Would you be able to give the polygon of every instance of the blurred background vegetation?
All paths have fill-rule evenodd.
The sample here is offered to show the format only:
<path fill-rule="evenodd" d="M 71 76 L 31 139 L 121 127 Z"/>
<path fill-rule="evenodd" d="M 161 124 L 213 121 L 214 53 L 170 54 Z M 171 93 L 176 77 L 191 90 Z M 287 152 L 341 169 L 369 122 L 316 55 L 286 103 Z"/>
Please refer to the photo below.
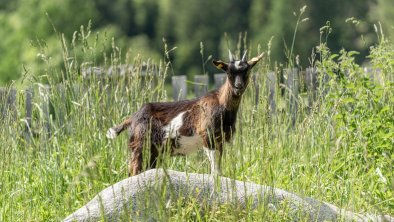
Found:
<path fill-rule="evenodd" d="M 309 66 L 313 47 L 318 45 L 321 37 L 321 27 L 329 25 L 331 32 L 327 41 L 331 50 L 336 53 L 343 48 L 360 52 L 357 63 L 363 63 L 370 46 L 377 42 L 374 25 L 381 23 L 387 35 L 394 36 L 394 0 L 306 0 L 298 1 L 276 0 L 215 0 L 182 1 L 178 0 L 120 0 L 116 1 L 96 0 L 65 0 L 61 1 L 43 0 L 2 0 L 0 4 L 0 50 L 1 54 L 0 65 L 0 85 L 8 84 L 14 80 L 19 80 L 27 73 L 38 76 L 43 74 L 39 64 L 48 59 L 55 64 L 63 65 L 62 46 L 59 40 L 62 34 L 69 45 L 77 37 L 74 33 L 83 26 L 91 31 L 90 35 L 95 35 L 109 45 L 96 46 L 103 51 L 96 52 L 98 56 L 91 59 L 90 65 L 104 65 L 107 51 L 115 40 L 120 52 L 128 52 L 134 55 L 140 54 L 145 59 L 151 58 L 157 62 L 164 56 L 164 39 L 169 48 L 177 48 L 170 54 L 174 69 L 174 74 L 186 74 L 190 75 L 203 73 L 202 63 L 211 55 L 216 58 L 227 58 L 227 48 L 235 49 L 239 33 L 247 33 L 247 44 L 251 46 L 251 53 L 256 54 L 259 46 L 264 50 L 270 49 L 271 64 L 286 64 L 286 49 L 291 47 L 297 19 L 300 13 L 299 9 L 305 5 L 309 7 L 302 16 L 303 21 L 298 28 L 293 53 L 301 67 Z M 204 59 L 201 58 L 201 41 L 204 49 Z M 208 72 L 214 71 L 208 65 Z"/>

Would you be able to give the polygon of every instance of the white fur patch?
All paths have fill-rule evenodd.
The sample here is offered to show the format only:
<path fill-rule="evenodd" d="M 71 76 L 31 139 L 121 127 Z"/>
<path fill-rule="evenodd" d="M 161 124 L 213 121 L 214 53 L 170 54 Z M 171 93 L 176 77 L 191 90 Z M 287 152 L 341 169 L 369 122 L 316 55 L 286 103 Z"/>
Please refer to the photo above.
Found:
<path fill-rule="evenodd" d="M 163 129 L 165 132 L 165 138 L 176 138 L 179 133 L 179 129 L 182 127 L 183 123 L 183 116 L 185 112 L 181 112 L 173 119 L 171 121 L 168 125 L 164 126 Z"/>
<path fill-rule="evenodd" d="M 187 137 L 189 136 L 181 136 L 178 141 L 180 146 L 178 149 L 174 149 L 174 154 L 178 154 L 187 155 L 195 152 L 202 147 L 203 147 L 203 143 L 202 138 L 198 135 Z"/>
<path fill-rule="evenodd" d="M 183 119 L 185 112 L 181 112 L 174 118 L 170 121 L 170 123 L 163 127 L 163 129 L 165 133 L 165 139 L 169 138 L 174 139 L 178 138 L 177 139 L 178 145 L 179 143 L 179 148 L 173 150 L 174 154 L 178 154 L 187 155 L 197 151 L 197 150 L 203 146 L 203 142 L 201 137 L 197 135 L 191 136 L 180 136 L 180 135 L 179 131 L 183 124 Z"/>
<path fill-rule="evenodd" d="M 106 137 L 110 139 L 115 139 L 117 136 L 116 131 L 111 128 L 109 128 L 106 134 Z"/>
<path fill-rule="evenodd" d="M 235 61 L 235 63 L 234 64 L 236 69 L 239 69 L 240 67 L 240 65 L 241 61 Z"/>
<path fill-rule="evenodd" d="M 204 150 L 210 162 L 211 168 L 211 174 L 214 175 L 219 175 L 221 174 L 220 163 L 219 165 L 220 160 L 219 151 L 215 150 L 212 150 L 206 147 L 203 147 Z"/>

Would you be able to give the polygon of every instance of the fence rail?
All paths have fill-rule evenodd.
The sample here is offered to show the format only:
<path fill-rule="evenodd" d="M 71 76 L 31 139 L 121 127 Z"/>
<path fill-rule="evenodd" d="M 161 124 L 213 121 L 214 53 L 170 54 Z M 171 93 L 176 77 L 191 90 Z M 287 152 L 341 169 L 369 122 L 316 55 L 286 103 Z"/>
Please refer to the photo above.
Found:
<path fill-rule="evenodd" d="M 327 93 L 325 86 L 330 79 L 328 75 L 317 71 L 316 68 L 308 68 L 301 72 L 297 69 L 285 69 L 280 72 L 270 71 L 266 73 L 254 73 L 250 84 L 255 96 L 253 100 L 255 104 L 259 104 L 259 98 L 262 92 L 266 94 L 267 104 L 270 115 L 276 115 L 278 104 L 277 98 L 284 97 L 287 104 L 289 114 L 292 119 L 293 126 L 298 114 L 300 92 L 306 95 L 308 107 L 312 107 L 313 102 L 317 99 L 317 92 Z M 42 116 L 45 130 L 50 134 L 50 99 L 49 94 L 55 89 L 64 101 L 64 86 L 59 86 L 54 89 L 41 84 L 36 94 L 32 87 L 24 90 L 19 94 L 24 96 L 24 110 L 20 112 L 24 115 L 27 132 L 31 129 L 32 125 L 33 103 L 33 98 L 39 98 L 38 107 L 42 112 Z M 197 97 L 204 95 L 208 90 L 210 85 L 208 75 L 195 75 L 193 81 L 188 81 L 186 76 L 172 76 L 172 97 L 174 101 L 185 99 L 192 93 Z M 17 115 L 17 105 L 17 90 L 13 88 L 0 88 L 0 120 L 7 118 L 16 119 Z M 226 74 L 222 73 L 218 73 L 213 76 L 213 87 L 218 88 L 226 81 Z M 364 69 L 365 74 L 376 81 L 383 82 L 382 77 L 379 71 L 368 68 Z M 85 89 L 80 85 L 76 85 L 71 87 L 74 92 L 81 92 Z M 193 85 L 192 90 L 194 92 L 189 92 L 188 86 Z M 58 116 L 63 115 L 62 111 L 58 111 Z"/>

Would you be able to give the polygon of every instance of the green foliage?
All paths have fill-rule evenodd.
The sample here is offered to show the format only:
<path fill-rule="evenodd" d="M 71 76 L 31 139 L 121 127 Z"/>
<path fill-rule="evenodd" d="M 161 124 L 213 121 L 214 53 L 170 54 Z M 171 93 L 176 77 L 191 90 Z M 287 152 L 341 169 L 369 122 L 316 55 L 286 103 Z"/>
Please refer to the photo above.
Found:
<path fill-rule="evenodd" d="M 299 65 L 303 67 L 311 65 L 309 59 L 313 47 L 319 43 L 319 28 L 330 21 L 333 31 L 327 43 L 334 53 L 338 53 L 343 48 L 360 52 L 356 59 L 358 63 L 362 63 L 368 52 L 368 47 L 377 41 L 372 23 L 381 22 L 385 32 L 392 36 L 393 29 L 392 22 L 394 13 L 390 13 L 393 5 L 392 1 L 356 0 L 343 2 L 338 0 L 299 1 L 295 2 L 266 0 L 226 1 L 222 0 L 213 2 L 207 0 L 188 2 L 169 0 L 158 1 L 124 0 L 113 2 L 101 0 L 90 0 L 84 1 L 68 0 L 60 2 L 48 0 L 18 0 L 10 1 L 6 0 L 0 6 L 0 23 L 3 27 L 0 33 L 2 40 L 0 47 L 2 53 L 6 54 L 0 63 L 0 84 L 8 83 L 13 80 L 19 80 L 28 72 L 38 76 L 43 74 L 38 54 L 44 54 L 37 49 L 47 45 L 49 50 L 56 48 L 58 34 L 63 34 L 66 39 L 71 40 L 74 32 L 82 25 L 86 27 L 90 20 L 93 35 L 97 32 L 113 34 L 122 52 L 131 51 L 136 54 L 148 54 L 155 59 L 159 59 L 163 49 L 163 37 L 171 48 L 176 47 L 170 58 L 174 67 L 174 74 L 195 74 L 203 72 L 199 52 L 200 41 L 205 44 L 205 57 L 226 58 L 228 48 L 235 50 L 239 32 L 246 32 L 251 45 L 265 46 L 270 40 L 270 57 L 273 65 L 276 62 L 290 65 L 288 52 L 292 51 Z M 307 22 L 297 23 L 298 9 L 305 5 L 309 7 L 303 14 L 304 19 L 309 18 Z M 294 27 L 298 23 L 297 36 L 293 39 Z M 255 53 L 257 48 L 249 48 L 249 52 Z M 36 65 L 23 68 L 23 64 Z M 215 72 L 214 68 L 208 68 L 208 72 Z M 52 59 L 61 61 L 60 57 Z"/>
<path fill-rule="evenodd" d="M 354 62 L 357 52 L 347 52 L 343 50 L 337 55 L 331 55 L 328 49 L 320 45 L 323 61 L 318 64 L 318 68 L 331 76 L 330 91 L 327 96 L 327 110 L 334 114 L 332 119 L 333 123 L 337 150 L 333 153 L 338 163 L 347 163 L 336 169 L 339 177 L 348 177 L 347 172 L 352 169 L 357 168 L 357 173 L 360 178 L 369 175 L 375 180 L 363 185 L 363 190 L 367 190 L 366 195 L 370 196 L 369 204 L 381 209 L 382 202 L 394 199 L 394 173 L 394 109 L 394 102 L 393 98 L 394 87 L 393 64 L 394 48 L 387 40 L 383 40 L 379 45 L 371 48 L 370 58 L 373 65 L 371 71 L 367 73 Z M 387 208 L 394 208 L 393 204 L 389 203 Z"/>
<path fill-rule="evenodd" d="M 21 53 L 22 53 L 21 43 L 24 39 L 23 33 L 19 32 L 20 28 L 20 24 L 18 18 L 14 17 L 8 18 L 6 14 L 0 12 L 0 24 L 2 28 L 0 30 L 0 36 L 4 37 L 0 43 L 0 50 L 4 56 L 0 61 L 0 85 L 4 85 L 5 83 L 9 83 L 13 80 L 17 79 L 22 71 L 22 66 L 20 62 Z"/>
<path fill-rule="evenodd" d="M 381 0 L 377 0 L 378 3 L 376 9 L 371 12 L 370 17 L 373 17 L 374 19 L 378 18 L 378 19 L 384 27 L 384 31 L 390 35 L 392 38 L 394 35 L 394 28 L 393 23 L 394 25 L 394 19 L 393 15 L 394 11 L 394 3 L 393 1 Z"/>
<path fill-rule="evenodd" d="M 96 17 L 97 13 L 92 6 L 93 1 L 86 1 L 82 2 L 76 1 L 64 1 L 60 2 L 50 1 L 29 1 L 21 0 L 15 2 L 16 11 L 0 11 L 0 23 L 3 23 L 5 28 L 0 31 L 3 40 L 0 46 L 6 54 L 0 65 L 0 82 L 6 82 L 19 79 L 24 71 L 21 65 L 29 64 L 28 70 L 36 76 L 43 75 L 42 65 L 40 63 L 41 59 L 39 55 L 43 54 L 42 50 L 58 48 L 56 44 L 60 44 L 54 28 L 58 29 L 58 33 L 63 33 L 70 39 L 73 33 L 80 25 L 87 24 L 90 18 Z M 56 55 L 60 66 L 60 56 L 62 52 L 58 51 L 54 53 L 47 53 L 51 56 Z M 76 12 L 79 16 L 74 16 Z"/>
<path fill-rule="evenodd" d="M 108 127 L 121 121 L 148 101 L 168 101 L 165 81 L 170 64 L 148 62 L 146 77 L 141 75 L 144 60 L 140 55 L 132 56 L 133 52 L 123 52 L 118 46 L 116 41 L 102 33 L 97 35 L 82 27 L 71 40 L 61 36 L 57 43 L 58 48 L 37 44 L 46 74 L 37 79 L 28 78 L 34 89 L 32 128 L 27 130 L 24 111 L 25 95 L 19 90 L 16 118 L 6 115 L 0 122 L 0 140 L 2 144 L 0 163 L 0 221 L 58 221 L 84 204 L 104 188 L 127 177 L 127 149 L 125 136 L 112 142 L 104 138 Z M 318 98 L 311 108 L 299 97 L 299 111 L 297 121 L 292 129 L 292 119 L 286 107 L 287 99 L 277 95 L 276 115 L 270 115 L 267 108 L 269 104 L 266 88 L 261 86 L 257 105 L 253 86 L 249 87 L 243 100 L 235 137 L 225 148 L 222 169 L 225 176 L 236 179 L 264 184 L 332 203 L 340 207 L 359 212 L 394 214 L 393 207 L 393 116 L 394 99 L 393 91 L 393 44 L 380 35 L 381 42 L 373 47 L 369 57 L 373 68 L 379 68 L 378 81 L 365 74 L 355 62 L 356 52 L 341 51 L 337 54 L 331 52 L 324 41 L 318 48 L 319 60 L 315 62 L 321 76 L 328 74 L 330 78 L 329 84 L 319 87 Z M 187 219 L 201 221 L 244 220 L 291 220 L 293 215 L 285 201 L 274 211 L 264 204 L 253 210 L 250 205 L 243 209 L 230 205 L 206 205 L 191 199 L 180 199 L 171 203 L 164 203 L 154 196 L 154 201 L 143 202 L 158 218 L 177 221 Z M 164 158 L 159 164 L 163 167 L 181 171 L 203 173 L 209 172 L 209 162 L 201 153 L 185 157 Z M 87 64 L 125 64 L 134 64 L 134 69 L 124 76 L 95 76 L 81 77 L 80 68 Z M 58 56 L 55 51 L 60 51 L 63 65 L 60 69 L 56 61 L 48 58 Z M 260 64 L 258 73 L 267 73 L 268 64 Z M 264 86 L 267 80 L 265 75 L 260 75 L 257 81 Z M 50 100 L 50 118 L 45 111 L 45 105 Z M 41 83 L 44 78 L 52 90 L 47 90 Z M 165 189 L 158 196 L 167 194 Z M 109 33 L 116 33 L 115 29 Z"/>
<path fill-rule="evenodd" d="M 103 1 L 60 1 L 8 1 L 0 11 L 1 37 L 0 50 L 7 53 L 0 62 L 1 81 L 6 82 L 19 77 L 13 75 L 23 73 L 23 84 L 34 89 L 32 129 L 27 129 L 24 110 L 25 94 L 19 89 L 16 118 L 7 115 L 0 120 L 0 140 L 2 145 L 0 163 L 0 221 L 58 221 L 84 204 L 104 188 L 127 176 L 127 149 L 124 137 L 113 142 L 105 139 L 106 129 L 132 113 L 147 101 L 168 101 L 165 80 L 173 63 L 158 62 L 163 51 L 162 37 L 166 37 L 165 51 L 166 61 L 173 60 L 176 74 L 192 70 L 196 73 L 203 72 L 201 66 L 212 53 L 227 57 L 227 41 L 233 49 L 238 37 L 237 52 L 250 45 L 244 36 L 232 36 L 241 31 L 252 30 L 248 33 L 252 54 L 273 35 L 271 61 L 288 56 L 289 63 L 296 64 L 294 56 L 308 52 L 318 43 L 316 60 L 310 61 L 319 69 L 319 82 L 323 84 L 326 74 L 330 81 L 325 85 L 320 85 L 317 100 L 311 107 L 305 104 L 303 94 L 298 98 L 299 104 L 298 118 L 293 129 L 291 116 L 288 112 L 287 99 L 277 95 L 276 115 L 271 116 L 267 108 L 269 104 L 266 88 L 261 86 L 257 105 L 254 88 L 250 86 L 244 97 L 234 140 L 226 146 L 223 161 L 223 174 L 228 177 L 278 187 L 301 195 L 310 196 L 358 212 L 373 212 L 393 215 L 394 183 L 394 134 L 394 44 L 383 35 L 379 24 L 374 37 L 367 37 L 370 28 L 355 18 L 368 9 L 364 1 L 337 2 L 333 1 L 311 3 L 303 14 L 293 8 L 302 8 L 298 3 L 281 1 L 217 1 L 214 5 L 207 1 L 194 2 L 154 1 L 118 1 L 114 3 Z M 155 215 L 170 220 L 220 221 L 225 220 L 290 220 L 285 202 L 275 213 L 263 205 L 256 209 L 247 208 L 243 210 L 230 205 L 208 207 L 193 200 L 180 200 L 170 205 L 157 201 L 142 203 L 156 208 Z M 160 166 L 176 170 L 201 173 L 209 173 L 209 163 L 201 153 L 189 156 L 164 159 Z M 134 67 L 126 76 L 81 76 L 81 68 L 93 66 L 107 66 L 131 63 Z M 364 56 L 367 45 L 375 39 L 379 42 L 369 49 L 367 60 L 375 71 L 366 74 L 356 61 Z M 314 14 L 332 15 L 333 11 L 340 13 L 340 18 L 330 17 L 331 23 L 326 23 L 326 17 Z M 261 64 L 257 73 L 266 73 L 270 64 Z M 305 17 L 311 18 L 298 27 L 295 38 L 294 26 Z M 262 74 L 257 81 L 264 86 L 268 80 Z M 44 108 L 49 100 L 50 119 Z M 141 77 L 143 66 L 147 68 L 148 75 Z M 359 45 L 360 33 L 367 44 Z M 355 6 L 350 12 L 342 4 Z M 52 90 L 47 91 L 43 83 L 48 83 Z M 338 10 L 320 11 L 325 7 Z M 346 22 L 345 16 L 356 16 Z M 338 44 L 339 39 L 346 45 Z M 343 32 L 344 39 L 338 37 Z"/>

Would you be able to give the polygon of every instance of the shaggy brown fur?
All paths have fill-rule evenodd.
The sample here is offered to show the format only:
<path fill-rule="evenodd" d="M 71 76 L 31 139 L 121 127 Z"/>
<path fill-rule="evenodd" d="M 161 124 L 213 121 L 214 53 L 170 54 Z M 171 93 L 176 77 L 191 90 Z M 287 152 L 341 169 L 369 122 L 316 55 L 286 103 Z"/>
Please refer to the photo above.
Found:
<path fill-rule="evenodd" d="M 210 92 L 200 98 L 175 102 L 164 102 L 148 103 L 121 124 L 110 128 L 107 133 L 107 137 L 114 138 L 127 128 L 130 132 L 128 146 L 131 155 L 129 162 L 129 175 L 135 175 L 141 172 L 143 164 L 142 151 L 147 138 L 150 136 L 151 152 L 149 167 L 155 168 L 158 155 L 164 150 L 163 147 L 169 147 L 171 154 L 183 154 L 179 149 L 183 144 L 180 143 L 181 139 L 189 140 L 187 139 L 197 138 L 197 141 L 202 141 L 202 146 L 216 153 L 217 157 L 207 153 L 211 163 L 211 168 L 219 168 L 221 156 L 223 151 L 223 143 L 230 140 L 235 131 L 235 126 L 237 114 L 242 95 L 248 85 L 250 72 L 252 68 L 263 56 L 261 55 L 246 62 L 245 54 L 242 60 L 235 61 L 230 53 L 230 62 L 226 63 L 219 61 L 213 61 L 214 65 L 227 73 L 227 80 L 221 88 Z M 220 169 L 211 169 L 213 173 L 220 173 Z M 172 131 L 169 126 L 173 126 L 175 132 Z M 188 149 L 188 147 L 183 147 L 183 149 Z"/>

